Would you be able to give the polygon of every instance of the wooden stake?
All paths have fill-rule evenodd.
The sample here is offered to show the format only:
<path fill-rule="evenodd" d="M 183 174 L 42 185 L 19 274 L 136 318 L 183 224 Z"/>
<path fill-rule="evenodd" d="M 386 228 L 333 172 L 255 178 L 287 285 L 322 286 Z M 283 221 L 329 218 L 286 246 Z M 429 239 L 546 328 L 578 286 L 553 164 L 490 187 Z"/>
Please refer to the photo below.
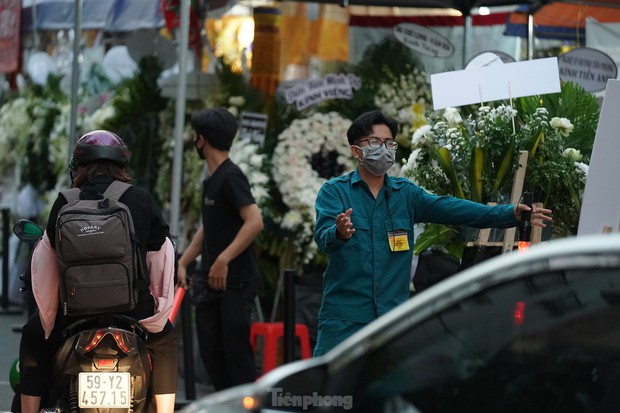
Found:
<path fill-rule="evenodd" d="M 514 204 L 518 204 L 522 193 L 528 157 L 528 151 L 520 151 L 518 168 L 514 177 L 510 203 Z M 512 251 L 514 247 L 516 228 L 509 228 L 505 230 L 504 237 L 503 252 Z"/>

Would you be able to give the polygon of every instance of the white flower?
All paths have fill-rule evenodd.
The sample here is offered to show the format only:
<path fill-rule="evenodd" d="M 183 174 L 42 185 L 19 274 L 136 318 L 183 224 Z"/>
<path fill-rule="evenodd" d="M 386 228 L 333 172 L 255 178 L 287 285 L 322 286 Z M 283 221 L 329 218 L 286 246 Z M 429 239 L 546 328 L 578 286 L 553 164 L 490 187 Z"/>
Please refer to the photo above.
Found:
<path fill-rule="evenodd" d="M 559 132 L 562 136 L 566 137 L 570 135 L 574 127 L 570 121 L 566 118 L 553 117 L 550 121 L 550 125 Z"/>
<path fill-rule="evenodd" d="M 451 127 L 455 127 L 462 123 L 462 119 L 457 109 L 452 107 L 448 107 L 450 108 L 446 108 L 443 116 L 446 120 L 449 126 Z"/>
<path fill-rule="evenodd" d="M 572 148 L 568 148 L 563 151 L 562 156 L 568 158 L 572 161 L 580 161 L 583 157 L 580 151 L 576 149 Z"/>
<path fill-rule="evenodd" d="M 584 183 L 588 175 L 589 169 L 589 165 L 581 162 L 575 162 L 575 166 L 577 171 L 581 173 L 583 176 Z"/>
<path fill-rule="evenodd" d="M 517 111 L 511 106 L 501 105 L 494 110 L 496 115 L 497 116 L 501 117 L 502 120 L 507 121 L 511 121 L 517 115 Z"/>
<path fill-rule="evenodd" d="M 432 136 L 432 127 L 429 125 L 423 125 L 414 132 L 412 138 L 412 144 L 414 147 L 416 146 L 425 144 L 429 137 Z"/>
<path fill-rule="evenodd" d="M 227 110 L 232 114 L 234 115 L 232 116 L 238 117 L 239 113 L 239 111 L 237 107 L 235 106 L 229 106 Z"/>
<path fill-rule="evenodd" d="M 244 97 L 242 96 L 230 96 L 228 100 L 228 104 L 235 107 L 239 108 L 245 105 L 246 101 Z"/>
<path fill-rule="evenodd" d="M 410 154 L 406 164 L 404 164 L 401 170 L 401 175 L 406 176 L 411 172 L 409 171 L 413 171 L 417 170 L 418 166 L 418 160 L 419 156 L 422 151 L 421 147 L 416 149 L 412 150 L 411 154 Z"/>
<path fill-rule="evenodd" d="M 417 128 L 427 122 L 423 112 L 431 109 L 430 103 L 432 98 L 429 80 L 427 75 L 415 66 L 410 74 L 401 74 L 398 78 L 390 77 L 386 77 L 389 83 L 381 83 L 375 96 L 374 101 L 375 105 L 385 114 L 395 119 L 399 125 L 399 134 L 395 138 L 399 140 L 409 139 L 410 135 L 409 131 Z"/>
<path fill-rule="evenodd" d="M 302 216 L 298 210 L 290 210 L 285 213 L 281 223 L 282 228 L 290 230 L 295 231 L 298 226 L 302 224 L 303 220 Z"/>
<path fill-rule="evenodd" d="M 268 189 L 269 178 L 262 170 L 266 158 L 265 154 L 259 153 L 259 147 L 257 144 L 237 138 L 233 142 L 229 154 L 231 161 L 237 165 L 244 173 L 249 181 L 252 194 L 258 206 L 263 206 L 269 196 Z"/>
<path fill-rule="evenodd" d="M 316 250 L 308 247 L 312 243 L 315 215 L 314 205 L 318 191 L 327 179 L 353 170 L 354 165 L 346 135 L 347 130 L 351 122 L 335 112 L 325 113 L 316 113 L 306 118 L 294 120 L 288 128 L 281 132 L 272 159 L 272 176 L 282 197 L 282 201 L 289 208 L 281 219 L 275 218 L 282 229 L 295 233 L 293 240 L 298 257 L 306 262 L 312 259 Z"/>

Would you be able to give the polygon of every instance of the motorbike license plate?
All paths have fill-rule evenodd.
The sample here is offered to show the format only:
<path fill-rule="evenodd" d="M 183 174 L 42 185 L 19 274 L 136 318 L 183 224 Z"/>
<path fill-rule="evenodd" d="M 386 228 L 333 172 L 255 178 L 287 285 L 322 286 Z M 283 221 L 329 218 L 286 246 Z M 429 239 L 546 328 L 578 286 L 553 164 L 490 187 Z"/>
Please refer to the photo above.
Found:
<path fill-rule="evenodd" d="M 78 389 L 79 399 L 78 404 L 80 408 L 129 408 L 131 404 L 130 395 L 130 372 L 80 372 L 79 377 Z"/>

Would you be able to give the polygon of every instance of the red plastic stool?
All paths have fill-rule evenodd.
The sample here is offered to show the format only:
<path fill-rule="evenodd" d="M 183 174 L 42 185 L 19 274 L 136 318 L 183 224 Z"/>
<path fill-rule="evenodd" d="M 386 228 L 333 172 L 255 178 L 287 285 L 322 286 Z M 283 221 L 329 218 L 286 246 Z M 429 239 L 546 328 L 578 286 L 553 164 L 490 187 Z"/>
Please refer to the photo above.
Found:
<path fill-rule="evenodd" d="M 257 337 L 263 337 L 263 346 L 262 369 L 263 374 L 277 367 L 278 343 L 283 337 L 283 322 L 275 322 L 273 323 L 253 323 L 251 327 L 250 340 L 254 353 L 256 354 Z M 308 330 L 306 325 L 302 324 L 295 324 L 295 336 L 299 339 L 301 346 L 301 358 L 306 359 L 311 357 L 310 343 Z"/>

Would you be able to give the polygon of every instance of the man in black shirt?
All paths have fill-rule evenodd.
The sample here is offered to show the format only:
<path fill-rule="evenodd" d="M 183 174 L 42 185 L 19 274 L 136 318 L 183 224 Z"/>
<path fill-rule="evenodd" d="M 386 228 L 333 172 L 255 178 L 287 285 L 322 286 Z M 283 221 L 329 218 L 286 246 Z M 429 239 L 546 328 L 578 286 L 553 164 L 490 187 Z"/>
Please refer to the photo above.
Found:
<path fill-rule="evenodd" d="M 245 175 L 229 158 L 229 151 L 238 128 L 237 122 L 233 115 L 224 108 L 201 110 L 192 115 L 191 124 L 195 134 L 194 145 L 200 157 L 206 161 L 209 176 L 203 183 L 202 214 L 202 225 L 179 260 L 178 277 L 180 286 L 187 287 L 186 267 L 201 254 L 202 260 L 202 276 L 206 278 L 206 290 L 196 308 L 196 325 L 201 357 L 207 372 L 216 391 L 256 380 L 256 371 L 254 357 L 249 338 L 251 308 L 258 289 L 258 274 L 257 261 L 253 241 L 263 228 L 261 213 L 250 191 L 250 185 Z"/>

